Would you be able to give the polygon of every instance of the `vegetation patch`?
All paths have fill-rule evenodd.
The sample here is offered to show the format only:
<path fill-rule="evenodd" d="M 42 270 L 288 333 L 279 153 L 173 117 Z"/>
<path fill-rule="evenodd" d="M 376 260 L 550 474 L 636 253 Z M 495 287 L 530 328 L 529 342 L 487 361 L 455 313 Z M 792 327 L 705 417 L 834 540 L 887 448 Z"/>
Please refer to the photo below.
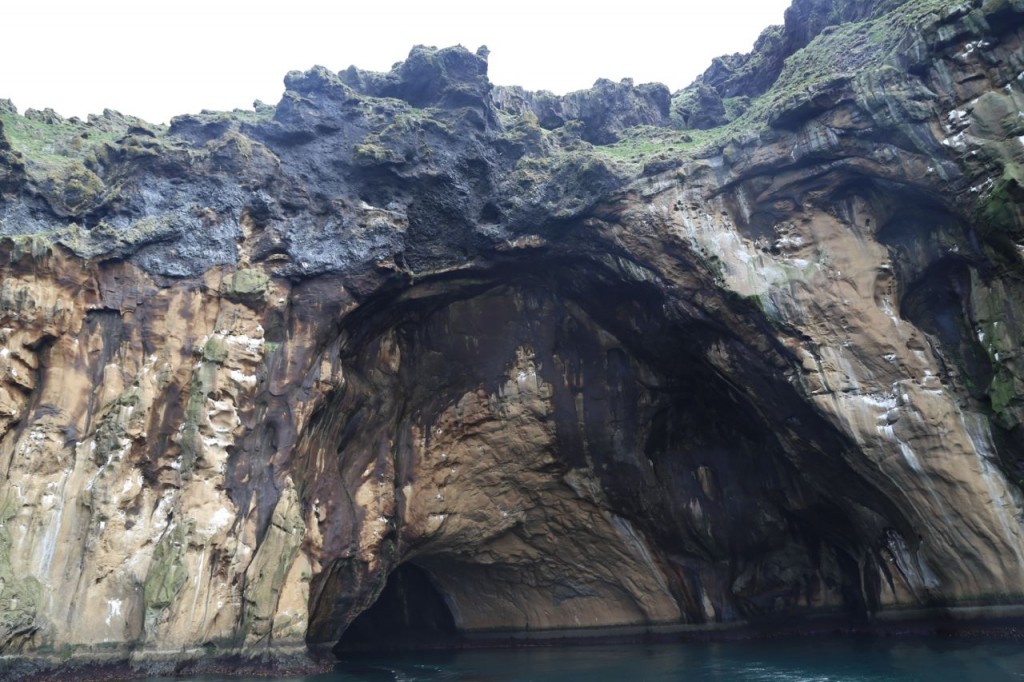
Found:
<path fill-rule="evenodd" d="M 0 490 L 0 601 L 3 606 L 0 610 L 0 651 L 8 650 L 12 643 L 21 635 L 33 633 L 36 625 L 36 610 L 42 594 L 42 585 L 32 576 L 23 577 L 15 572 L 11 560 L 11 541 L 6 525 L 15 515 L 19 504 L 12 489 Z"/>
<path fill-rule="evenodd" d="M 260 270 L 243 268 L 235 271 L 226 281 L 224 287 L 224 293 L 227 298 L 249 304 L 256 303 L 264 300 L 270 284 L 270 278 Z"/>
<path fill-rule="evenodd" d="M 179 523 L 164 533 L 154 550 L 150 566 L 143 588 L 144 614 L 146 630 L 151 632 L 157 623 L 161 613 L 172 605 L 186 582 L 188 575 L 187 568 L 184 564 L 184 557 L 189 533 L 186 525 Z"/>
<path fill-rule="evenodd" d="M 850 22 L 826 28 L 805 47 L 787 58 L 780 74 L 771 88 L 758 97 L 733 96 L 721 100 L 727 123 L 703 130 L 689 129 L 678 113 L 688 106 L 694 106 L 699 93 L 694 85 L 677 94 L 672 106 L 674 123 L 682 129 L 677 131 L 647 126 L 631 129 L 618 143 L 598 148 L 604 153 L 636 162 L 645 162 L 656 156 L 668 155 L 681 158 L 703 158 L 720 153 L 731 143 L 766 134 L 772 121 L 785 120 L 785 113 L 807 105 L 831 90 L 844 89 L 859 75 L 884 66 L 901 56 L 903 49 L 923 33 L 930 31 L 951 12 L 948 2 L 941 0 L 910 0 L 881 17 L 860 22 Z M 757 58 L 741 69 L 755 70 L 760 67 Z M 781 39 L 768 29 L 766 40 Z"/>
<path fill-rule="evenodd" d="M 202 452 L 202 437 L 199 429 L 206 418 L 207 398 L 214 390 L 218 365 L 227 359 L 227 350 L 222 339 L 210 337 L 202 349 L 200 366 L 192 373 L 179 442 L 181 461 L 180 470 L 183 476 L 190 474 Z"/>
<path fill-rule="evenodd" d="M 4 131 L 13 149 L 22 153 L 26 159 L 29 171 L 41 179 L 49 175 L 58 176 L 75 163 L 89 165 L 89 161 L 103 145 L 114 142 L 125 136 L 132 127 L 147 127 L 159 132 L 160 127 L 152 126 L 132 117 L 125 117 L 115 112 L 105 112 L 103 116 L 92 116 L 88 122 L 75 118 L 65 119 L 58 117 L 48 119 L 30 118 L 8 111 L 0 114 Z"/>
<path fill-rule="evenodd" d="M 1021 215 L 1021 208 L 1024 204 L 1024 187 L 1021 182 L 1024 177 L 1024 169 L 1013 164 L 1008 164 L 1004 169 L 1003 175 L 993 186 L 982 206 L 983 225 L 990 231 L 996 231 L 1016 237 L 1024 230 L 1024 220 Z"/>

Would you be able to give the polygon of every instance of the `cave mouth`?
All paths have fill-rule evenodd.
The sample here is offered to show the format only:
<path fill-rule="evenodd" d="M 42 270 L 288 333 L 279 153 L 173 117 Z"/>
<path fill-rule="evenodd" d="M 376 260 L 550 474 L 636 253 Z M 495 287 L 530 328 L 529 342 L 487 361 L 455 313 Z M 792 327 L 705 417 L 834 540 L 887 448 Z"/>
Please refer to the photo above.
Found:
<path fill-rule="evenodd" d="M 336 452 L 339 480 L 313 482 L 310 495 L 329 496 L 339 483 L 363 501 L 364 517 L 379 521 L 375 562 L 339 558 L 316 579 L 308 637 L 340 654 L 453 647 L 481 632 L 682 624 L 696 626 L 843 612 L 856 616 L 876 610 L 884 566 L 875 543 L 883 529 L 909 527 L 883 494 L 845 459 L 854 446 L 815 410 L 790 380 L 795 358 L 770 335 L 762 312 L 744 300 L 716 296 L 709 284 L 669 293 L 610 264 L 537 260 L 530 268 L 447 274 L 368 301 L 348 317 L 337 341 L 347 383 L 311 417 L 310 442 Z M 345 515 L 338 526 L 360 543 L 359 527 Z M 395 491 L 393 508 L 378 500 L 381 487 Z"/>
<path fill-rule="evenodd" d="M 458 638 L 458 631 L 451 610 L 428 571 L 408 561 L 391 572 L 382 591 L 374 603 L 352 621 L 334 648 L 335 655 L 453 648 Z"/>

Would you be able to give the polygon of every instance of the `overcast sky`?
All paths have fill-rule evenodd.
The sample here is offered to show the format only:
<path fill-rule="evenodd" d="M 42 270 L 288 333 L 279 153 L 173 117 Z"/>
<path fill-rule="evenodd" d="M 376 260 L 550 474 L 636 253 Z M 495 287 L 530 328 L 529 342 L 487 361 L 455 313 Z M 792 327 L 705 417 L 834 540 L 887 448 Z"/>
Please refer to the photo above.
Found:
<path fill-rule="evenodd" d="M 65 116 L 99 113 L 105 106 L 155 122 L 166 122 L 174 115 L 208 109 L 251 108 L 254 98 L 275 104 L 280 97 L 284 73 L 320 64 L 337 71 L 352 65 L 382 72 L 405 57 L 414 44 L 442 46 L 461 44 L 472 50 L 485 43 L 490 48 L 489 69 L 491 81 L 562 93 L 591 86 L 598 77 L 665 82 L 673 91 L 687 85 L 719 54 L 748 51 L 763 27 L 781 22 L 789 0 L 626 0 L 614 3 L 528 0 L 494 3 L 478 0 L 335 2 L 304 0 L 4 0 L 0 48 L 0 98 L 11 98 L 19 109 L 52 107 Z"/>

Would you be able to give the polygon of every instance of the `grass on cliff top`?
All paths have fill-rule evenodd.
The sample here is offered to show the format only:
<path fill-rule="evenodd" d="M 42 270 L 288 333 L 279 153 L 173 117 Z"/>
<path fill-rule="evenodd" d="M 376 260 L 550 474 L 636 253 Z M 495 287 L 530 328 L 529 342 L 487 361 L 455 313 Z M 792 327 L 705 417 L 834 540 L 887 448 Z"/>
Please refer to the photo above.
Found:
<path fill-rule="evenodd" d="M 786 104 L 792 97 L 811 92 L 823 85 L 842 77 L 853 77 L 866 70 L 889 62 L 902 42 L 925 24 L 930 15 L 934 19 L 958 6 L 948 0 L 911 0 L 877 19 L 849 23 L 827 28 L 806 46 L 786 59 L 782 72 L 768 92 L 756 99 L 750 109 L 749 114 L 764 116 L 773 109 Z"/>
<path fill-rule="evenodd" d="M 276 108 L 271 105 L 262 105 L 253 109 L 235 109 L 230 112 L 231 115 L 243 122 L 255 124 L 272 120 L 276 112 Z"/>
<path fill-rule="evenodd" d="M 111 112 L 100 116 L 91 116 L 87 122 L 72 118 L 54 122 L 48 122 L 27 118 L 18 114 L 0 114 L 6 136 L 14 150 L 22 153 L 27 161 L 29 170 L 43 175 L 60 173 L 95 156 L 96 150 L 108 143 L 112 143 L 124 136 L 132 125 L 144 124 L 156 134 L 162 133 L 162 126 L 149 126 L 138 120 Z"/>
<path fill-rule="evenodd" d="M 230 124 L 234 123 L 255 125 L 272 120 L 276 111 L 276 107 L 259 102 L 253 109 L 216 110 L 204 109 L 198 113 L 186 114 L 172 118 L 172 125 L 176 118 L 192 119 L 203 124 Z"/>
<path fill-rule="evenodd" d="M 52 171 L 66 167 L 74 159 L 83 157 L 89 148 L 115 139 L 118 135 L 114 130 L 93 131 L 87 130 L 87 124 L 67 120 L 57 123 L 48 123 L 30 119 L 14 114 L 2 114 L 0 118 L 4 126 L 4 131 L 13 149 L 23 154 L 27 160 Z"/>
<path fill-rule="evenodd" d="M 699 129 L 680 130 L 650 126 L 639 126 L 625 131 L 621 139 L 614 144 L 594 147 L 596 151 L 615 158 L 637 163 L 641 163 L 662 158 L 684 158 L 699 159 L 714 155 L 730 141 L 749 135 L 749 131 L 744 130 L 741 122 L 736 120 L 714 129 L 703 130 Z"/>
<path fill-rule="evenodd" d="M 729 143 L 761 133 L 765 130 L 772 115 L 812 95 L 821 88 L 839 78 L 851 77 L 890 62 L 902 41 L 922 26 L 955 10 L 959 6 L 946 0 L 910 0 L 886 14 L 873 20 L 853 22 L 827 28 L 805 47 L 787 58 L 781 74 L 769 90 L 749 103 L 738 117 L 721 126 L 704 130 L 691 129 L 681 130 L 643 126 L 629 130 L 618 143 L 596 148 L 605 154 L 639 163 L 656 157 L 703 158 L 721 152 Z"/>

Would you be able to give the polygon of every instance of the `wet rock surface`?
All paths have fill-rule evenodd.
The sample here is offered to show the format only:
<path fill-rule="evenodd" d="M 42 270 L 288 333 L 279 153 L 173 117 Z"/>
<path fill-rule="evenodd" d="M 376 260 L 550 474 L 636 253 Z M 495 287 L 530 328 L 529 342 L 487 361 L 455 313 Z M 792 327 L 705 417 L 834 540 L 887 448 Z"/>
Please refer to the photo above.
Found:
<path fill-rule="evenodd" d="M 0 661 L 7 676 L 44 675 L 108 664 L 135 671 L 200 670 L 204 661 L 270 656 L 294 666 L 342 641 L 350 623 L 364 644 L 388 630 L 452 635 L 773 624 L 792 628 L 822 614 L 850 623 L 966 607 L 1019 607 L 1024 590 L 1021 484 L 1024 479 L 1024 367 L 1021 360 L 1024 134 L 1024 9 L 1018 2 L 793 3 L 784 28 L 769 29 L 751 56 L 718 62 L 695 87 L 671 96 L 662 86 L 604 82 L 565 97 L 490 86 L 484 50 L 417 48 L 388 74 L 318 68 L 289 74 L 278 105 L 183 116 L 165 128 L 109 111 L 84 121 L 0 105 Z M 401 617 L 412 592 L 423 618 Z"/>

